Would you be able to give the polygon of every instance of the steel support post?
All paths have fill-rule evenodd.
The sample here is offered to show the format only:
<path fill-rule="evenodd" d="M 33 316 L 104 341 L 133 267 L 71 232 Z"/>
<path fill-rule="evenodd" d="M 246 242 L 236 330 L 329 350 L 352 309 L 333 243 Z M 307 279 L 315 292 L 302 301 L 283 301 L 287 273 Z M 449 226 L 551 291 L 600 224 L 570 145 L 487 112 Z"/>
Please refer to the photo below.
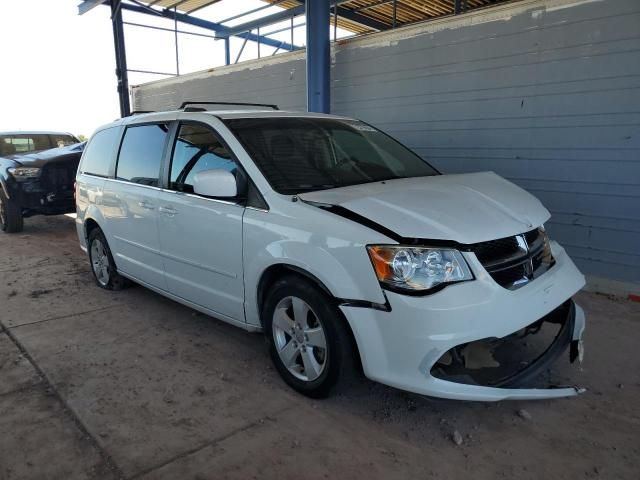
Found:
<path fill-rule="evenodd" d="M 111 0 L 112 21 L 114 42 L 116 62 L 116 74 L 118 83 L 117 88 L 119 98 L 120 112 L 122 117 L 129 116 L 131 111 L 130 106 L 128 76 L 124 35 L 122 15 L 122 11 L 119 0 Z"/>
<path fill-rule="evenodd" d="M 330 107 L 330 0 L 313 0 L 306 2 L 306 63 L 307 85 L 307 111 L 329 113 Z"/>

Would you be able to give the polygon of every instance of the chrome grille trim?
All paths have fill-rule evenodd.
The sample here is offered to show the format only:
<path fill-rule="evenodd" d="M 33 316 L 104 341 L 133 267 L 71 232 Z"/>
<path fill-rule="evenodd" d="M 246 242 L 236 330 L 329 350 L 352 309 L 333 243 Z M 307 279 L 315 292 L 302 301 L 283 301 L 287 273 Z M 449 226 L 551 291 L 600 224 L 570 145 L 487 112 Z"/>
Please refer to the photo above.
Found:
<path fill-rule="evenodd" d="M 471 249 L 476 255 L 479 261 L 496 282 L 506 289 L 515 290 L 527 284 L 547 271 L 554 263 L 546 233 L 541 227 L 518 235 L 472 245 Z"/>

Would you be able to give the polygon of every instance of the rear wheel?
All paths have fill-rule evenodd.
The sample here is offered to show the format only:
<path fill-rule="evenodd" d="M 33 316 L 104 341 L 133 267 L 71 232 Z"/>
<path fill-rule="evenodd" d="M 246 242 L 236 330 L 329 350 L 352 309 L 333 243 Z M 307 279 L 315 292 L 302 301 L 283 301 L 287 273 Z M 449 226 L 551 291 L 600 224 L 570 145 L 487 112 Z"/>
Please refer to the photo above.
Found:
<path fill-rule="evenodd" d="M 7 233 L 16 233 L 23 230 L 23 220 L 22 211 L 19 205 L 14 201 L 6 197 L 4 190 L 0 187 L 0 229 Z"/>
<path fill-rule="evenodd" d="M 90 233 L 88 237 L 88 246 L 89 258 L 94 278 L 97 284 L 102 288 L 109 290 L 119 290 L 128 286 L 129 282 L 126 278 L 121 276 L 116 269 L 114 260 L 103 232 L 98 228 L 94 228 Z"/>
<path fill-rule="evenodd" d="M 286 383 L 302 394 L 315 398 L 327 397 L 336 386 L 345 387 L 355 374 L 355 353 L 346 321 L 330 297 L 306 279 L 295 276 L 288 276 L 277 282 L 269 292 L 263 310 L 263 322 L 265 334 L 269 344 L 271 357 L 278 371 Z"/>

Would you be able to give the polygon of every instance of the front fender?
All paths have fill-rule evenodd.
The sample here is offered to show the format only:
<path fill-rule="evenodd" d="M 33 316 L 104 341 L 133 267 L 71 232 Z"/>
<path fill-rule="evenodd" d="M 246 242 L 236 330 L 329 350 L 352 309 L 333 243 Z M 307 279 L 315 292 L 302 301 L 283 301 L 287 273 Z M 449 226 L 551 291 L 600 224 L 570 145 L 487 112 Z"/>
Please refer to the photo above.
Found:
<path fill-rule="evenodd" d="M 7 199 L 10 199 L 11 197 L 6 181 L 3 175 L 0 175 L 0 187 L 2 190 L 4 194 Z"/>
<path fill-rule="evenodd" d="M 384 304 L 386 299 L 377 280 L 366 250 L 367 238 L 376 237 L 375 233 L 363 232 L 363 227 L 354 223 L 313 207 L 305 207 L 310 209 L 307 215 L 296 216 L 296 222 L 292 223 L 292 217 L 256 210 L 246 210 L 244 217 L 243 254 L 245 281 L 245 311 L 247 323 L 260 326 L 258 295 L 260 280 L 265 271 L 275 265 L 290 266 L 307 273 L 321 282 L 327 289 L 331 295 L 337 298 Z M 339 224 L 323 229 L 318 226 L 322 224 L 315 215 L 326 216 Z"/>
<path fill-rule="evenodd" d="M 7 198 L 11 198 L 11 193 L 10 189 L 8 185 L 9 177 L 8 169 L 17 165 L 17 162 L 4 158 L 0 158 L 0 187 Z"/>

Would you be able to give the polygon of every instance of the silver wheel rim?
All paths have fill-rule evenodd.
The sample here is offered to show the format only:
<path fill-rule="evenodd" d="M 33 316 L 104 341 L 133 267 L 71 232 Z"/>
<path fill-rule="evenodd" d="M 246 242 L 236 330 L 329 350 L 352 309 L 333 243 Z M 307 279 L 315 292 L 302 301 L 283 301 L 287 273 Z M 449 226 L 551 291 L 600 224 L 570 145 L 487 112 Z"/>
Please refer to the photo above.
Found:
<path fill-rule="evenodd" d="M 304 381 L 310 382 L 318 378 L 325 369 L 327 358 L 327 352 L 326 337 L 322 325 L 317 316 L 308 304 L 298 297 L 289 296 L 282 299 L 277 305 L 274 311 L 272 325 L 272 330 L 276 348 L 280 359 L 289 372 L 297 378 Z"/>
<path fill-rule="evenodd" d="M 109 283 L 109 259 L 105 247 L 100 239 L 96 239 L 92 242 L 91 249 L 91 258 L 92 268 L 95 276 L 100 285 L 105 286 Z"/>

